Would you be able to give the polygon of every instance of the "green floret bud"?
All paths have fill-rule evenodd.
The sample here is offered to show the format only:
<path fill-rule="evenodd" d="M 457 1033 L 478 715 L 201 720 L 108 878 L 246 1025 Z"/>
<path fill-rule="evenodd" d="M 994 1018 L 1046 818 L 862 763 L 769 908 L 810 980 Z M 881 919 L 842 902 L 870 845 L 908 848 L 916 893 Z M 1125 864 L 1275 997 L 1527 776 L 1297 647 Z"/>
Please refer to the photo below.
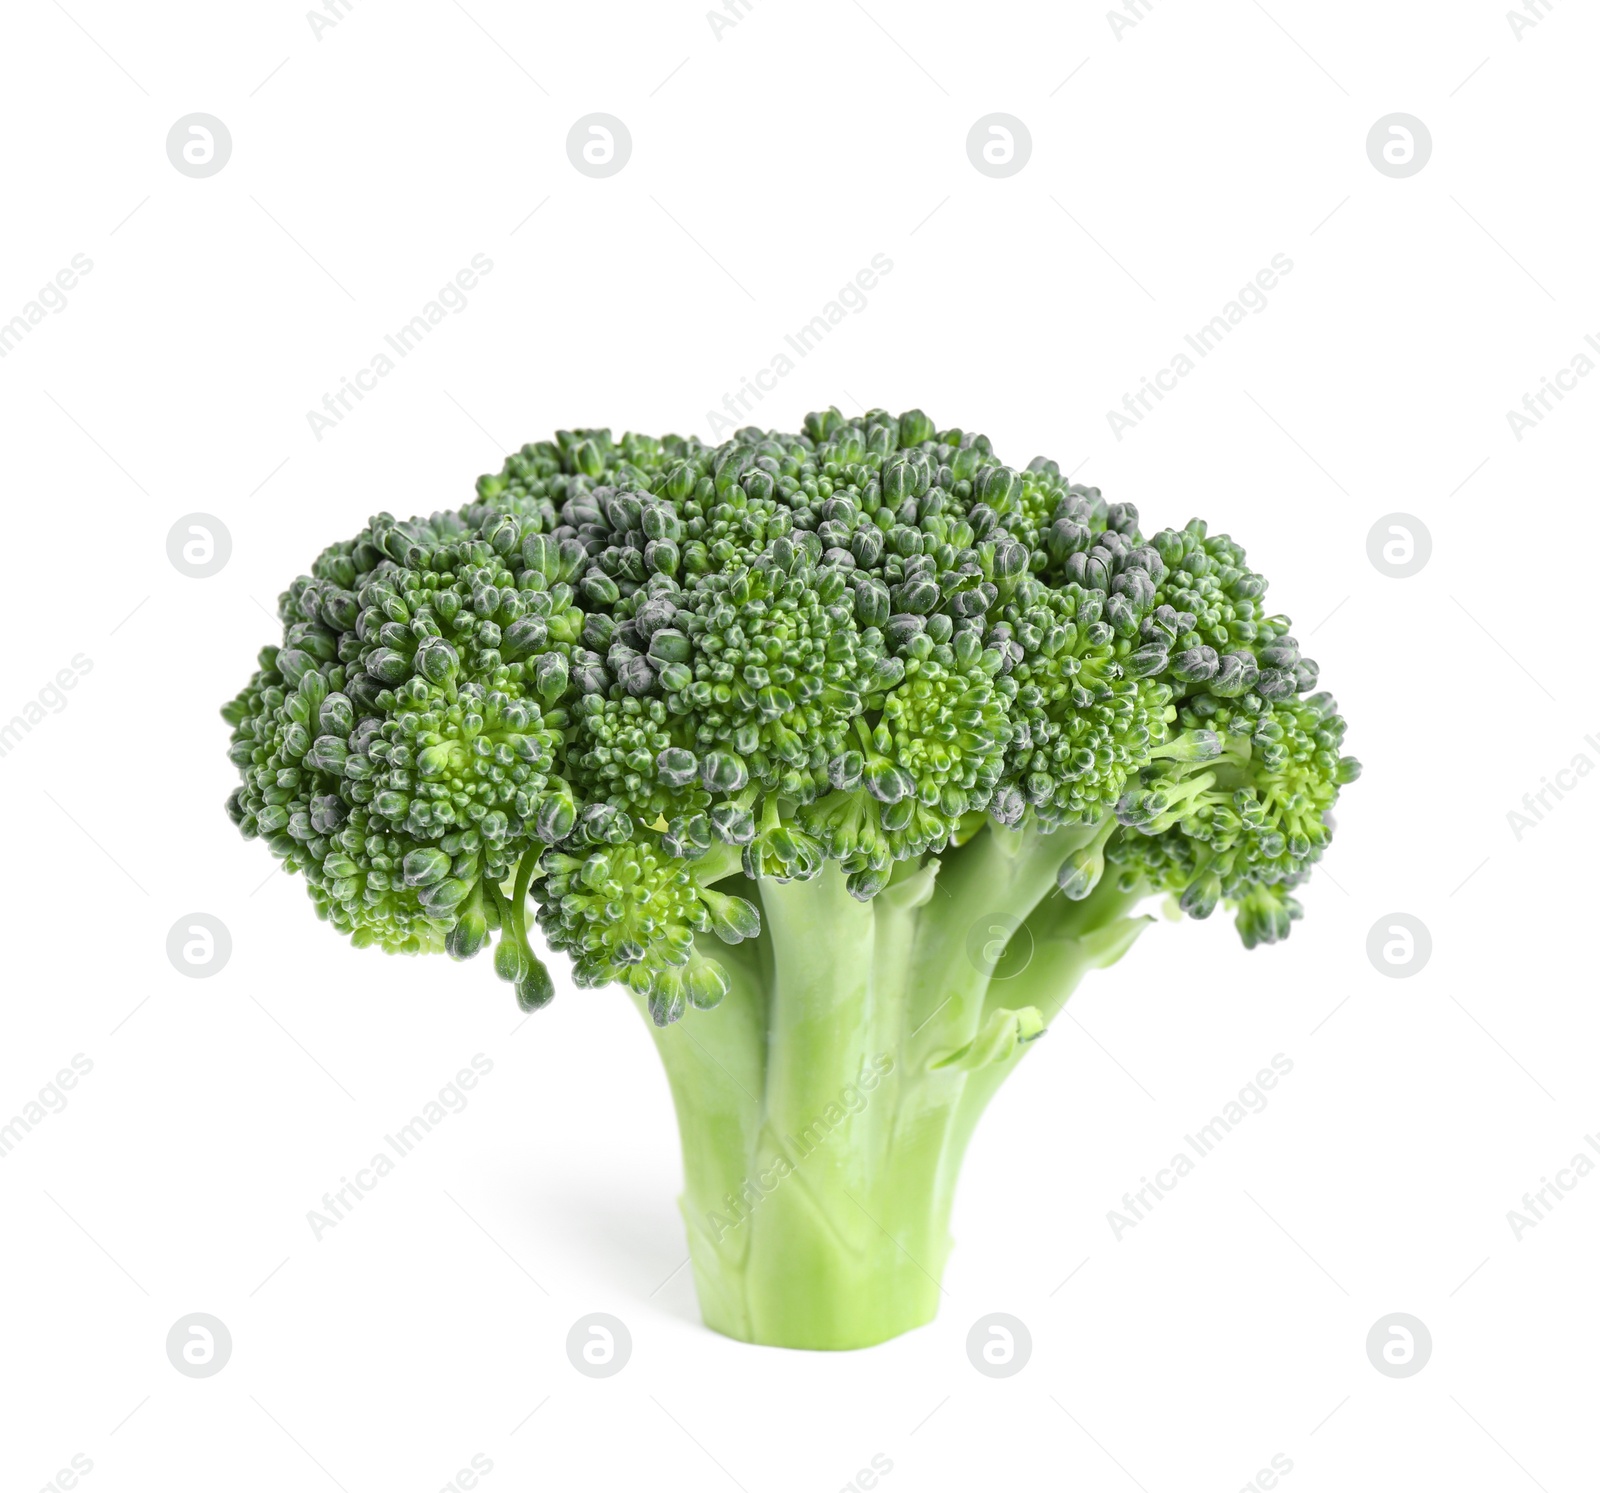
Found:
<path fill-rule="evenodd" d="M 682 972 L 683 990 L 694 1009 L 709 1010 L 717 1006 L 727 994 L 730 986 L 726 971 L 713 959 L 694 953 Z"/>
<path fill-rule="evenodd" d="M 1208 918 L 1222 895 L 1223 889 L 1221 879 L 1214 870 L 1206 870 L 1184 889 L 1180 899 L 1180 909 L 1189 916 L 1198 919 Z"/>
<path fill-rule="evenodd" d="M 723 894 L 710 889 L 704 889 L 699 894 L 701 902 L 706 909 L 712 932 L 726 943 L 734 943 L 757 937 L 760 932 L 760 917 L 756 908 L 743 898 Z"/>
<path fill-rule="evenodd" d="M 1074 849 L 1058 869 L 1056 877 L 1058 889 L 1069 901 L 1083 901 L 1100 883 L 1105 871 L 1105 849 L 1107 842 L 1119 827 L 1115 816 L 1107 816 L 1089 842 Z"/>
<path fill-rule="evenodd" d="M 487 919 L 481 910 L 473 909 L 463 914 L 447 936 L 446 943 L 447 950 L 453 957 L 463 960 L 471 958 L 480 952 L 487 942 L 489 934 Z"/>
<path fill-rule="evenodd" d="M 1254 888 L 1239 905 L 1235 922 L 1246 949 L 1262 944 L 1273 944 L 1288 937 L 1291 923 L 1303 915 L 1301 904 L 1277 887 Z"/>
<path fill-rule="evenodd" d="M 533 960 L 527 970 L 519 979 L 515 987 L 515 994 L 519 1006 L 523 1011 L 531 1013 L 541 1009 L 550 1003 L 555 993 L 554 985 L 548 970 L 542 962 Z"/>
<path fill-rule="evenodd" d="M 530 968 L 530 960 L 514 937 L 502 937 L 496 946 L 494 960 L 496 974 L 501 979 L 514 984 L 524 979 Z"/>
<path fill-rule="evenodd" d="M 402 872 L 405 884 L 411 887 L 424 888 L 441 882 L 449 875 L 452 863 L 449 855 L 434 846 L 423 846 L 408 852 L 402 862 Z"/>

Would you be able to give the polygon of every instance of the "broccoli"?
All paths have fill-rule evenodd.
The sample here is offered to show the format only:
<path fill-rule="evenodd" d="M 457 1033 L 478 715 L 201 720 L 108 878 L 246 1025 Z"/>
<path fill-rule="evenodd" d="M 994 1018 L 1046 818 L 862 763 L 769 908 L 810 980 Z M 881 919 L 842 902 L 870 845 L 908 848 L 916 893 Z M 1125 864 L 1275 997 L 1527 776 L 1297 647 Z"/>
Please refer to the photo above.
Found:
<path fill-rule="evenodd" d="M 853 420 L 830 408 L 792 435 L 745 427 L 720 446 L 587 428 L 524 446 L 459 509 L 402 521 L 381 512 L 352 540 L 332 545 L 278 600 L 284 636 L 224 713 L 241 782 L 226 805 L 235 825 L 303 876 L 318 915 L 363 947 L 470 958 L 486 950 L 526 1011 L 545 1006 L 555 989 L 530 935 L 530 898 L 544 945 L 569 957 L 576 986 L 623 985 L 650 1022 L 677 1110 L 686 1176 L 682 1206 L 704 1321 L 732 1338 L 793 1347 L 846 1349 L 885 1340 L 935 1316 L 958 1168 L 983 1108 L 1084 976 L 1121 958 L 1151 919 L 1136 909 L 1160 893 L 1194 919 L 1228 905 L 1246 948 L 1283 939 L 1302 910 L 1293 894 L 1330 841 L 1334 799 L 1360 769 L 1341 749 L 1345 724 L 1238 544 L 1197 520 L 1143 537 L 1135 508 L 1065 480 L 1052 460 L 1005 466 L 986 437 L 875 409 Z"/>

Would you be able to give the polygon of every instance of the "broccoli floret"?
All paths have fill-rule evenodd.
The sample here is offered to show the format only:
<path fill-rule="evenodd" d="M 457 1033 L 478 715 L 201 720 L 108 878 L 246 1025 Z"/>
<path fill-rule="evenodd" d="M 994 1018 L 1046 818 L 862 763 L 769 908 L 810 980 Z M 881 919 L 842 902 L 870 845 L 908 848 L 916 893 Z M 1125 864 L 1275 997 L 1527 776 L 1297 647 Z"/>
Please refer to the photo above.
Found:
<path fill-rule="evenodd" d="M 1342 752 L 1344 722 L 1238 544 L 1197 520 L 1143 537 L 1136 509 L 1064 479 L 1054 461 L 1005 466 L 982 435 L 939 429 L 920 411 L 849 418 L 830 408 L 793 435 L 747 427 L 721 445 L 581 429 L 522 447 L 458 509 L 401 521 L 380 513 L 352 540 L 331 546 L 278 600 L 283 635 L 225 714 L 241 782 L 227 803 L 235 824 L 303 876 L 317 913 L 362 947 L 491 959 L 529 1012 L 550 1001 L 556 987 L 528 936 L 530 900 L 544 945 L 569 957 L 576 986 L 624 985 L 651 1020 L 680 1116 L 692 1257 L 705 1320 L 733 1337 L 792 1346 L 849 1347 L 884 1339 L 934 1315 L 956 1172 L 982 1107 L 1088 971 L 1119 959 L 1149 920 L 1138 904 L 1161 894 L 1194 919 L 1229 906 L 1246 948 L 1283 939 L 1302 911 L 1295 892 L 1331 841 L 1333 802 L 1360 767 Z"/>

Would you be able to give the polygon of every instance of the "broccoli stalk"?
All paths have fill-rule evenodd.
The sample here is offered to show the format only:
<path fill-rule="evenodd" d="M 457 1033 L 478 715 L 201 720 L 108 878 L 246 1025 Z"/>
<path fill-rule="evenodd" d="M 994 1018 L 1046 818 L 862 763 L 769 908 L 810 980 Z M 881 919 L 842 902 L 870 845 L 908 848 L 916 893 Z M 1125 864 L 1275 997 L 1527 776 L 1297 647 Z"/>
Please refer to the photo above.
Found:
<path fill-rule="evenodd" d="M 1292 894 L 1331 841 L 1333 802 L 1359 766 L 1340 754 L 1344 722 L 1236 544 L 1198 520 L 1142 538 L 1135 509 L 1064 481 L 1053 461 L 1003 466 L 985 437 L 874 409 L 853 423 L 829 409 L 793 435 L 747 428 L 720 446 L 587 429 L 524 447 L 461 508 L 403 522 L 381 513 L 353 540 L 331 546 L 278 600 L 283 636 L 225 712 L 240 782 L 227 805 L 235 824 L 303 876 L 318 914 L 361 946 L 470 959 L 487 949 L 525 1011 L 540 1010 L 556 990 L 531 934 L 570 959 L 577 986 L 625 985 L 653 1030 L 679 1114 L 691 1259 L 706 1322 L 737 1339 L 799 1347 L 861 1347 L 928 1321 L 937 1309 L 956 1177 L 982 1110 L 1088 971 L 1117 961 L 1150 919 L 1135 909 L 1158 894 L 1195 919 L 1229 904 L 1246 947 L 1282 940 L 1302 909 Z"/>
<path fill-rule="evenodd" d="M 1128 914 L 1139 897 L 1104 881 L 1084 901 L 1068 901 L 1055 891 L 1055 868 L 1082 831 L 1026 832 L 995 827 L 945 857 L 912 864 L 869 903 L 852 899 L 836 866 L 806 882 L 760 883 L 763 933 L 727 958 L 732 988 L 716 1009 L 693 1021 L 651 1027 L 670 1082 L 683 1146 L 685 1186 L 681 1202 L 699 1298 L 707 1325 L 737 1339 L 805 1348 L 852 1348 L 878 1342 L 930 1321 L 937 1311 L 956 1181 L 968 1143 L 988 1101 L 1088 970 L 1115 962 L 1150 919 Z M 1013 974 L 1003 953 L 1017 912 L 1028 913 Z M 961 936 L 974 927 L 986 935 L 1001 906 L 1009 911 L 970 955 Z M 993 979 L 997 957 L 1007 978 Z"/>

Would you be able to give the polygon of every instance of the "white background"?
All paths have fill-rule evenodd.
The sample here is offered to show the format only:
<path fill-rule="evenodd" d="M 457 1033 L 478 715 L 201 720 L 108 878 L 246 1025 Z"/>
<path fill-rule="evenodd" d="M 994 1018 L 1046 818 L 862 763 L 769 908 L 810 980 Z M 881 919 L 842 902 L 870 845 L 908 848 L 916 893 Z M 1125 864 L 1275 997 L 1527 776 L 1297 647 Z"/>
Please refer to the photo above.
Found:
<path fill-rule="evenodd" d="M 440 1490 L 478 1453 L 495 1464 L 481 1486 L 834 1491 L 882 1453 L 888 1489 L 1240 1490 L 1279 1453 L 1301 1490 L 1591 1488 L 1599 1180 L 1585 1179 L 1519 1241 L 1505 1216 L 1599 1131 L 1592 898 L 1600 782 L 1586 777 L 1518 840 L 1506 815 L 1580 753 L 1600 764 L 1592 602 L 1596 378 L 1517 440 L 1505 415 L 1597 335 L 1592 11 L 1565 0 L 1518 36 L 1500 3 L 1155 2 L 1119 36 L 1098 7 L 758 1 L 718 37 L 699 2 L 527 8 L 502 0 L 359 1 L 318 39 L 297 5 L 15 0 L 4 9 L 2 321 L 81 252 L 94 268 L 1 362 L 6 548 L 0 719 L 22 711 L 80 653 L 92 666 L 0 761 L 7 931 L 0 1120 L 17 1112 L 78 1052 L 94 1069 L 0 1164 L 0 1469 L 6 1488 L 39 1490 L 79 1453 L 90 1489 Z M 350 951 L 221 813 L 233 778 L 217 708 L 248 677 L 279 589 L 371 513 L 456 506 L 511 447 L 575 424 L 710 434 L 709 414 L 878 253 L 893 271 L 753 415 L 788 430 L 812 407 L 881 404 L 986 432 L 1015 464 L 1044 452 L 1160 527 L 1199 514 L 1244 541 L 1344 709 L 1366 774 L 1341 802 L 1339 838 L 1288 945 L 1245 954 L 1226 919 L 1154 928 L 1116 971 L 1094 977 L 995 1103 L 968 1159 L 939 1321 L 870 1352 L 826 1356 L 747 1348 L 699 1327 L 675 1204 L 679 1163 L 666 1083 L 624 997 L 570 989 L 526 1028 L 489 968 Z M 1294 1072 L 1146 1221 L 1116 1240 L 1105 1215 L 1278 1052 Z M 478 1052 L 494 1069 L 450 1119 L 320 1242 L 305 1215 Z M 479 252 L 494 269 L 424 345 L 319 442 L 306 415 Z M 1105 416 L 1278 253 L 1294 263 L 1268 302 L 1120 441 Z M 596 1310 L 629 1324 L 634 1356 L 613 1379 L 580 1377 L 563 1349 L 570 1324 Z M 163 1351 L 169 1326 L 196 1311 L 228 1324 L 233 1357 L 215 1378 L 180 1377 Z M 1014 1378 L 983 1378 L 966 1359 L 967 1329 L 995 1310 L 1029 1325 L 1033 1357 Z M 1433 1356 L 1413 1378 L 1380 1376 L 1364 1351 L 1369 1327 L 1397 1310 L 1428 1324 Z M 232 958 L 212 979 L 184 979 L 165 954 L 168 929 L 200 910 L 231 930 Z M 234 145 L 221 173 L 191 180 L 168 163 L 168 128 L 196 110 L 224 120 Z M 1368 930 L 1396 910 L 1427 925 L 1433 956 L 1412 979 L 1386 979 L 1366 957 Z M 968 163 L 968 128 L 997 110 L 1023 120 L 1033 144 L 1024 170 L 993 180 Z M 626 121 L 632 159 L 603 181 L 568 163 L 568 127 L 596 110 Z M 1367 131 L 1395 110 L 1426 121 L 1433 156 L 1406 180 L 1370 164 Z M 223 520 L 232 558 L 200 581 L 168 563 L 168 529 L 196 510 Z M 1368 561 L 1368 530 L 1398 510 L 1432 533 L 1430 563 L 1398 581 Z"/>

